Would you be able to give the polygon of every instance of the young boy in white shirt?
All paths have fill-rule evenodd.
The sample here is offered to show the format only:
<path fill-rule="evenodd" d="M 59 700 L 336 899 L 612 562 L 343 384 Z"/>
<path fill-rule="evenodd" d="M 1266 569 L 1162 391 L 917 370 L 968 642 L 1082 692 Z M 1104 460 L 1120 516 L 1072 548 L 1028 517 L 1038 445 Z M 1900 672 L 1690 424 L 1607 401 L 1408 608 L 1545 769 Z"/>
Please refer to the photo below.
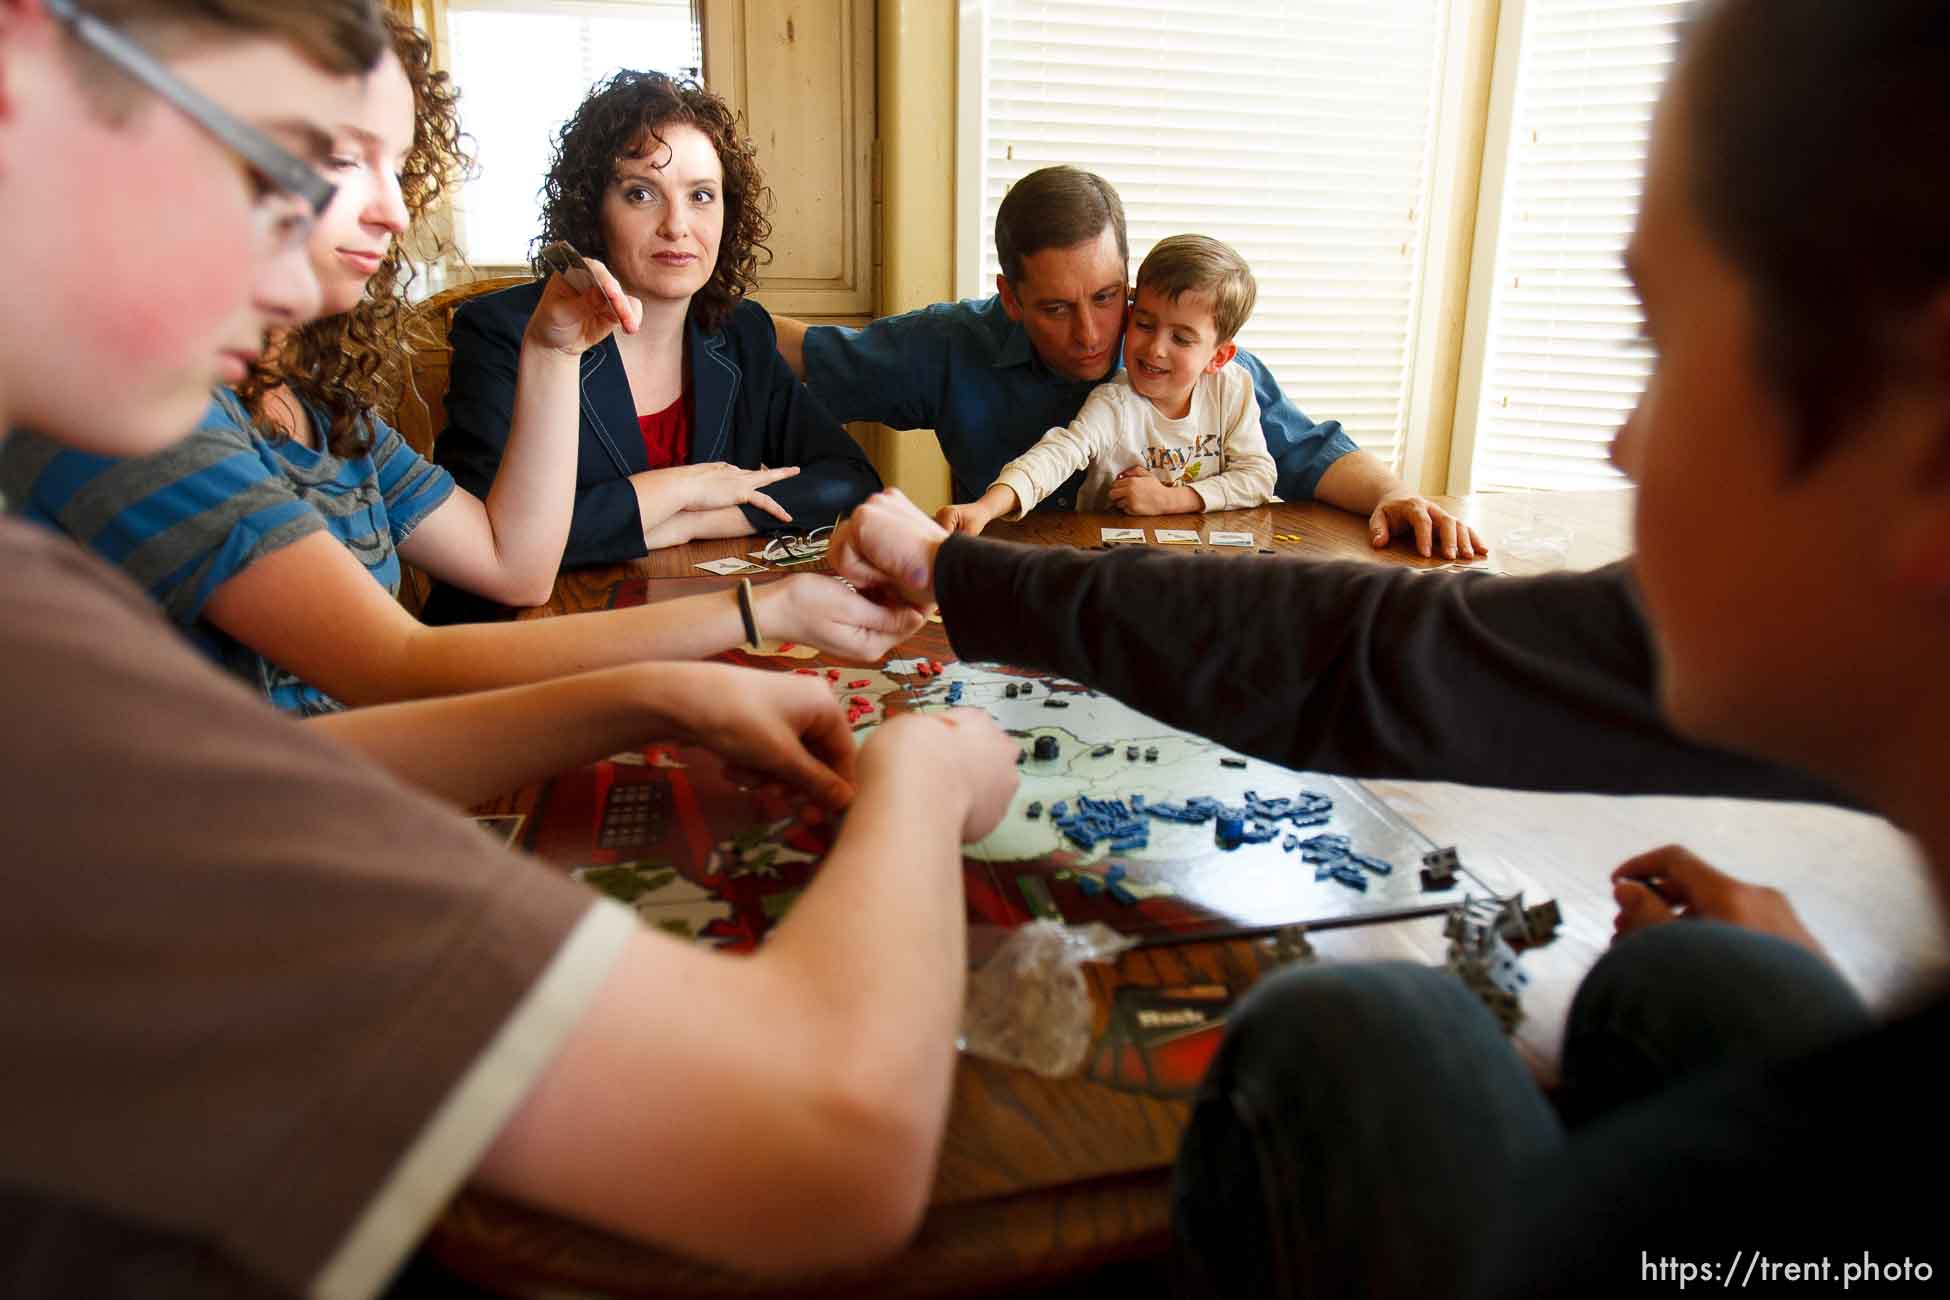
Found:
<path fill-rule="evenodd" d="M 995 518 L 1019 519 L 1080 469 L 1088 468 L 1076 505 L 1080 511 L 1156 515 L 1257 507 L 1273 497 L 1276 468 L 1266 446 L 1250 376 L 1229 364 L 1236 350 L 1234 338 L 1251 313 L 1257 290 L 1250 268 L 1235 250 L 1215 238 L 1182 234 L 1157 243 L 1139 268 L 1135 301 L 1128 312 L 1123 345 L 1124 369 L 1095 389 L 1068 427 L 1053 428 L 1023 455 L 1008 463 L 979 501 L 946 507 L 936 517 L 945 528 L 977 535 Z"/>

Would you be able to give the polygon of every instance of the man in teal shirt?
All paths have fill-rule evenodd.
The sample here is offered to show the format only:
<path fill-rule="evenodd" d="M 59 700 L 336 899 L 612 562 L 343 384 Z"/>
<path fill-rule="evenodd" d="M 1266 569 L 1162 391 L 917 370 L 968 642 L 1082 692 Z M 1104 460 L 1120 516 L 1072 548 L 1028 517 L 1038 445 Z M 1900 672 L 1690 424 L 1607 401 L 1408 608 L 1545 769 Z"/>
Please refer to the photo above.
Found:
<path fill-rule="evenodd" d="M 994 298 L 942 304 L 878 320 L 858 329 L 818 326 L 775 316 L 780 352 L 817 398 L 842 421 L 871 420 L 897 428 L 933 428 L 951 468 L 954 501 L 974 500 L 993 482 L 1002 467 L 1052 428 L 1070 423 L 1091 391 L 1121 366 L 1120 340 L 1128 295 L 1128 247 L 1122 203 L 1110 184 L 1092 173 L 1063 165 L 1033 172 L 1013 185 L 997 213 L 995 239 L 1001 268 Z M 1287 398 L 1263 363 L 1242 349 L 1234 360 L 1251 374 L 1267 444 L 1279 469 L 1275 490 L 1286 500 L 1315 499 L 1369 517 L 1373 544 L 1384 547 L 1394 535 L 1412 534 L 1421 554 L 1469 559 L 1485 550 L 1481 538 L 1355 445 L 1337 421 L 1313 422 Z M 1052 496 L 1059 508 L 1073 508 L 1076 479 Z"/>

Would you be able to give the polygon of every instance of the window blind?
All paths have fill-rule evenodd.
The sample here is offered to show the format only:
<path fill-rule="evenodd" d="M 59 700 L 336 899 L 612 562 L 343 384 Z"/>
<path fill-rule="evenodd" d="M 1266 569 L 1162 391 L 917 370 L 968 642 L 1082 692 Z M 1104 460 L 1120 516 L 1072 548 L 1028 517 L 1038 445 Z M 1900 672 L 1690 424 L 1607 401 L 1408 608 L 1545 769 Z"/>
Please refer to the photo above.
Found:
<path fill-rule="evenodd" d="M 1516 78 L 1506 174 L 1501 198 L 1474 436 L 1473 489 L 1623 487 L 1624 481 L 1605 459 L 1612 434 L 1634 405 L 1650 373 L 1650 356 L 1636 343 L 1642 320 L 1621 261 L 1636 216 L 1652 112 L 1675 54 L 1684 0 L 1527 0 Z"/>
<path fill-rule="evenodd" d="M 959 267 L 962 293 L 992 294 L 996 266 L 992 235 L 994 215 L 1011 182 L 1042 166 L 1066 162 L 1101 174 L 1118 189 L 1127 211 L 1133 275 L 1146 250 L 1167 234 L 1203 233 L 1231 243 L 1251 263 L 1258 283 L 1258 306 L 1238 341 L 1266 361 L 1291 399 L 1316 420 L 1340 419 L 1358 444 L 1395 464 L 1406 432 L 1432 151 L 1447 0 L 1298 0 L 1187 5 L 1146 0 L 987 0 L 982 18 L 979 194 L 962 197 L 962 220 L 981 223 L 961 246 L 980 249 L 980 263 Z"/>
<path fill-rule="evenodd" d="M 539 228 L 539 190 L 552 153 L 555 135 L 594 84 L 622 67 L 696 76 L 701 66 L 698 29 L 689 0 L 451 0 L 448 19 L 454 78 L 461 91 L 462 128 L 473 138 L 479 173 L 465 185 L 458 201 L 463 252 L 477 266 L 521 265 L 527 263 L 529 245 Z"/>

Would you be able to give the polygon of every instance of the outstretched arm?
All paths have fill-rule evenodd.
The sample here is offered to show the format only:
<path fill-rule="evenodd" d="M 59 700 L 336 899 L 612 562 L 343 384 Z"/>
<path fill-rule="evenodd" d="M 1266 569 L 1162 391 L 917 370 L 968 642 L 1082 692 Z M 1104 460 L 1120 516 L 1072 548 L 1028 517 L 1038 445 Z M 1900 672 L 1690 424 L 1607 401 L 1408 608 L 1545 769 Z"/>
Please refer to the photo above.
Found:
<path fill-rule="evenodd" d="M 949 536 L 895 492 L 876 496 L 841 527 L 829 552 L 836 571 L 865 588 L 879 588 L 923 607 L 938 600 L 958 655 L 1050 669 L 1111 693 L 1162 720 L 1291 767 L 1359 776 L 1443 780 L 1534 790 L 1704 794 L 1846 802 L 1812 777 L 1684 740 L 1660 716 L 1652 648 L 1627 567 L 1523 579 L 1483 574 L 1431 574 L 1369 563 L 1269 560 L 1251 565 L 1137 549 L 1101 554 Z"/>
<path fill-rule="evenodd" d="M 575 504 L 580 416 L 580 362 L 582 354 L 618 329 L 634 332 L 642 310 L 599 261 L 587 262 L 590 283 L 578 289 L 562 273 L 550 276 L 522 337 L 515 361 L 515 383 L 505 443 L 484 496 L 463 489 L 452 494 L 400 546 L 401 555 L 437 578 L 508 605 L 534 605 L 546 601 L 561 563 Z"/>
<path fill-rule="evenodd" d="M 1480 534 L 1432 501 L 1416 492 L 1370 453 L 1357 450 L 1340 457 L 1323 472 L 1314 491 L 1316 499 L 1358 515 L 1368 515 L 1372 544 L 1378 549 L 1388 546 L 1394 537 L 1412 538 L 1415 551 L 1426 557 L 1439 554 L 1448 559 L 1473 559 L 1489 552 Z"/>
<path fill-rule="evenodd" d="M 526 686 L 353 710 L 311 719 L 304 725 L 361 753 L 407 782 L 464 807 L 504 794 L 582 763 L 660 740 L 702 744 L 755 769 L 773 772 L 806 790 L 827 807 L 841 808 L 852 796 L 854 748 L 829 691 L 805 678 L 715 664 L 646 664 L 582 674 Z"/>
<path fill-rule="evenodd" d="M 992 829 L 1013 792 L 1015 745 L 983 715 L 959 711 L 931 716 L 906 715 L 884 726 L 860 755 L 860 788 L 838 840 L 787 918 L 752 957 L 728 957 L 647 932 L 636 937 L 553 1063 L 491 1148 L 476 1177 L 499 1191 L 666 1247 L 761 1273 L 804 1272 L 864 1261 L 893 1251 L 913 1232 L 925 1207 L 947 1112 L 964 978 L 964 913 L 960 844 Z M 731 1148 L 765 1152 L 763 1161 L 724 1158 Z"/>
<path fill-rule="evenodd" d="M 730 590 L 631 608 L 528 621 L 426 627 L 411 617 L 337 540 L 322 532 L 312 534 L 257 561 L 215 590 L 203 610 L 205 620 L 343 704 L 360 706 L 497 688 L 646 660 L 693 659 L 727 650 L 743 641 L 743 626 Z M 762 634 L 774 639 L 803 641 L 851 659 L 876 660 L 919 627 L 920 615 L 875 604 L 823 575 L 801 574 L 755 587 L 755 605 Z"/>

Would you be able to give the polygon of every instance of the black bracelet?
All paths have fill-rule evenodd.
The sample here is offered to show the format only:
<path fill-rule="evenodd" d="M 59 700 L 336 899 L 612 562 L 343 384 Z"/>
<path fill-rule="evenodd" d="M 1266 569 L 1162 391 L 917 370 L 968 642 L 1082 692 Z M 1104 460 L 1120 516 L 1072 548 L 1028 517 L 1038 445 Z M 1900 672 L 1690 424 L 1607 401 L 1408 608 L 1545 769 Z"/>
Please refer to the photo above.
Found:
<path fill-rule="evenodd" d="M 744 629 L 748 647 L 755 651 L 761 647 L 761 641 L 752 605 L 752 585 L 749 578 L 741 578 L 737 591 L 737 602 Z"/>

